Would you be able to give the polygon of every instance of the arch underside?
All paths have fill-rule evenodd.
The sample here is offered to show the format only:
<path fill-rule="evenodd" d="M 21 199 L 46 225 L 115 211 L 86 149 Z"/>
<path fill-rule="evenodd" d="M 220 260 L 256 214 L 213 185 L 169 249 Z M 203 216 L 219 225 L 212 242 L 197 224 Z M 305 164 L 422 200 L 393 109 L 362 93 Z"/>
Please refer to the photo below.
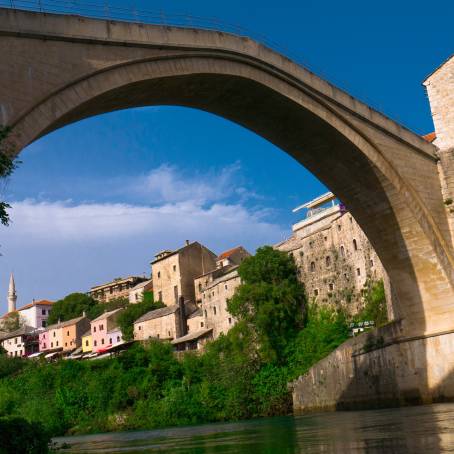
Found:
<path fill-rule="evenodd" d="M 453 280 L 449 270 L 452 265 L 449 247 L 444 244 L 442 235 L 437 232 L 437 223 L 432 219 L 412 188 L 384 155 L 373 139 L 365 132 L 360 130 L 334 107 L 309 91 L 262 69 L 211 57 L 196 57 L 138 62 L 95 73 L 57 90 L 25 112 L 14 124 L 14 130 L 21 147 L 58 128 L 87 117 L 125 108 L 155 105 L 177 105 L 201 109 L 238 123 L 265 138 L 295 158 L 333 191 L 349 209 L 371 242 L 390 277 L 397 295 L 397 305 L 393 308 L 397 317 L 403 319 L 408 333 L 418 333 L 431 331 L 435 306 L 439 315 L 452 310 Z M 436 168 L 436 164 L 428 160 L 427 165 Z"/>

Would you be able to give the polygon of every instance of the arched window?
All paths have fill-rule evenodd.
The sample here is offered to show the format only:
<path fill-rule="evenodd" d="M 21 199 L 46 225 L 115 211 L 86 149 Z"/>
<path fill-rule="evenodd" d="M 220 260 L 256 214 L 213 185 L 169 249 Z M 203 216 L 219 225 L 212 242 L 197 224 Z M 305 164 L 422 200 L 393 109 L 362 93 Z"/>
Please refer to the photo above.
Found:
<path fill-rule="evenodd" d="M 343 245 L 341 245 L 340 248 L 340 253 L 341 257 L 345 257 L 345 250 Z"/>
<path fill-rule="evenodd" d="M 330 267 L 331 263 L 331 258 L 330 256 L 326 256 L 325 263 L 326 263 L 326 267 Z"/>
<path fill-rule="evenodd" d="M 356 239 L 353 239 L 353 247 L 356 252 L 358 250 L 357 241 Z"/>
<path fill-rule="evenodd" d="M 310 270 L 311 272 L 315 272 L 315 262 L 311 262 L 310 265 Z"/>

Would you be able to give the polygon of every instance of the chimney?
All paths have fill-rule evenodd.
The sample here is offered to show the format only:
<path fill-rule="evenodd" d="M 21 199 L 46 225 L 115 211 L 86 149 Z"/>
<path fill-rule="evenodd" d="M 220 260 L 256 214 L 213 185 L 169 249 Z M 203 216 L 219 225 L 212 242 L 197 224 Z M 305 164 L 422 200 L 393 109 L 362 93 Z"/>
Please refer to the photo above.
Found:
<path fill-rule="evenodd" d="M 187 246 L 191 243 L 190 242 L 189 240 L 185 240 L 186 247 Z"/>
<path fill-rule="evenodd" d="M 187 334 L 187 320 L 186 313 L 185 309 L 184 296 L 180 296 L 178 303 L 179 303 L 179 312 L 180 332 L 180 337 L 181 337 Z"/>

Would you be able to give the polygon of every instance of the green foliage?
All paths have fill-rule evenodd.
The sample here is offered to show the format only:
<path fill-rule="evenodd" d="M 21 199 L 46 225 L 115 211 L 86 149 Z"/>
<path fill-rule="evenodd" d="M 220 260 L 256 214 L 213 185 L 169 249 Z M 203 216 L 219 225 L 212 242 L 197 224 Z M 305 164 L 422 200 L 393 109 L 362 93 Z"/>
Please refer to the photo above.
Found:
<path fill-rule="evenodd" d="M 134 336 L 133 335 L 133 325 L 135 321 L 143 315 L 148 312 L 165 306 L 160 302 L 155 302 L 147 297 L 148 301 L 144 301 L 136 304 L 129 304 L 123 312 L 119 315 L 118 320 L 118 325 L 121 329 L 124 340 L 132 340 Z"/>
<path fill-rule="evenodd" d="M 48 324 L 50 325 L 58 322 L 58 320 L 65 321 L 81 316 L 85 311 L 89 318 L 93 319 L 102 314 L 103 310 L 95 300 L 86 294 L 80 293 L 73 293 L 68 295 L 64 298 L 55 302 L 52 306 L 52 308 L 48 318 Z"/>
<path fill-rule="evenodd" d="M 292 257 L 285 253 L 268 246 L 257 249 L 256 255 L 248 258 L 243 261 L 238 270 L 242 283 L 228 304 L 228 309 L 231 314 L 249 324 L 255 332 L 257 337 L 257 346 L 263 359 L 270 361 L 283 361 L 284 351 L 290 341 L 303 326 L 303 315 L 306 302 L 304 288 L 297 277 L 297 269 Z"/>
<path fill-rule="evenodd" d="M 20 316 L 19 312 L 13 312 L 6 315 L 2 322 L 2 330 L 9 333 L 17 330 L 22 327 L 25 323 L 23 318 Z"/>
<path fill-rule="evenodd" d="M 355 321 L 375 321 L 375 326 L 379 327 L 382 326 L 388 322 L 386 299 L 383 281 L 381 280 L 376 282 L 370 281 L 366 283 L 365 301 L 366 301 L 364 309 L 355 317 Z"/>
<path fill-rule="evenodd" d="M 20 162 L 11 157 L 14 155 L 14 149 L 7 144 L 6 140 L 11 131 L 9 127 L 0 126 L 0 179 L 5 179 L 9 177 L 13 172 L 16 168 L 19 163 Z M 9 224 L 9 215 L 7 211 L 11 206 L 4 201 L 0 201 L 0 223 L 6 226 Z"/>
<path fill-rule="evenodd" d="M 14 374 L 18 372 L 24 368 L 27 365 L 28 361 L 20 357 L 14 357 L 10 358 L 3 354 L 0 357 L 0 379 Z"/>
<path fill-rule="evenodd" d="M 40 423 L 31 423 L 23 418 L 15 416 L 8 416 L 6 417 L 0 417 L 0 454 L 44 454 L 49 452 L 48 446 L 50 442 L 50 438 Z"/>

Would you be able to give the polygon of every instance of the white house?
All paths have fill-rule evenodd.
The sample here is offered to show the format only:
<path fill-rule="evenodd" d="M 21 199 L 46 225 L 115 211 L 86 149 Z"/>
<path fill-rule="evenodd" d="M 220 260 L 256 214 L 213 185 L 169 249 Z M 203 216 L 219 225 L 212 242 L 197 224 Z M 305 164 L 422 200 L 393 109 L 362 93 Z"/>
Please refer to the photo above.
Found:
<path fill-rule="evenodd" d="M 130 304 L 135 304 L 140 302 L 143 300 L 143 296 L 146 291 L 152 291 L 153 286 L 152 283 L 152 279 L 145 281 L 138 284 L 131 289 L 129 293 L 129 300 Z"/>
<path fill-rule="evenodd" d="M 33 302 L 17 310 L 21 319 L 25 324 L 34 328 L 45 328 L 47 325 L 47 320 L 51 310 L 53 302 L 45 300 L 37 301 L 34 300 Z"/>

